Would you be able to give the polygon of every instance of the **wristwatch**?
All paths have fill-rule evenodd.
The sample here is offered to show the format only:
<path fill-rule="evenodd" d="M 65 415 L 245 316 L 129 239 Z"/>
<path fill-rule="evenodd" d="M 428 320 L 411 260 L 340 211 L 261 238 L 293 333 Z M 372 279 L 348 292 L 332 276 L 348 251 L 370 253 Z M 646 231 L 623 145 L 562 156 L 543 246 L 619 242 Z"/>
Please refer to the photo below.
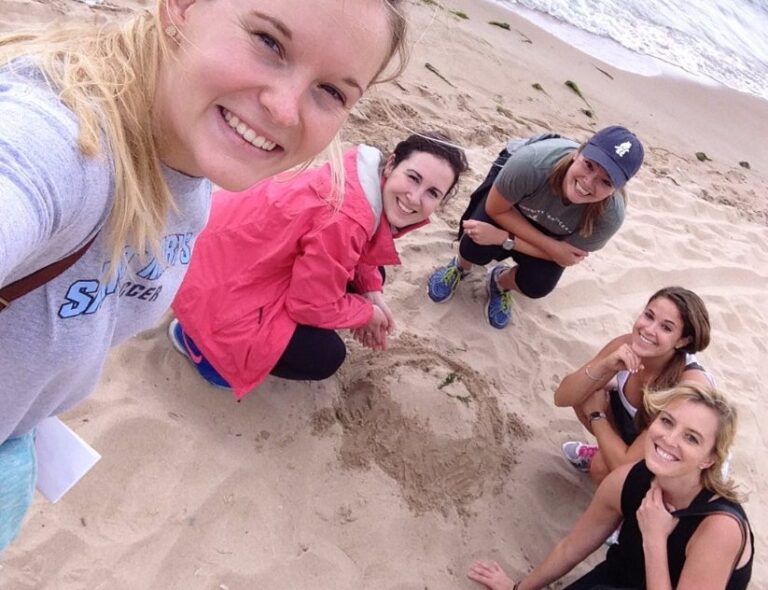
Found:
<path fill-rule="evenodd" d="M 594 411 L 590 413 L 589 412 L 588 418 L 589 416 L 589 422 L 591 423 L 597 420 L 603 419 L 607 419 L 605 412 L 599 411 Z"/>
<path fill-rule="evenodd" d="M 503 242 L 501 245 L 504 250 L 508 251 L 512 251 L 515 245 L 515 238 L 510 235 L 508 235 L 508 236 Z"/>

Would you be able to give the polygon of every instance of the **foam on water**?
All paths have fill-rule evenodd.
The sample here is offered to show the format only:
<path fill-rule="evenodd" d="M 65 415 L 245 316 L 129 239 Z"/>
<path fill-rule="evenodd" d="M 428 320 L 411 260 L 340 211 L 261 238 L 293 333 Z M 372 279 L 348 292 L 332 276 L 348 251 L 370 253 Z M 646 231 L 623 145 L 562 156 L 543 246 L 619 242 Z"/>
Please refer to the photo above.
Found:
<path fill-rule="evenodd" d="M 616 67 L 644 75 L 689 75 L 700 81 L 709 80 L 768 99 L 768 37 L 763 32 L 768 29 L 768 0 L 692 0 L 682 3 L 671 0 L 530 0 L 496 0 L 501 4 L 580 49 Z"/>

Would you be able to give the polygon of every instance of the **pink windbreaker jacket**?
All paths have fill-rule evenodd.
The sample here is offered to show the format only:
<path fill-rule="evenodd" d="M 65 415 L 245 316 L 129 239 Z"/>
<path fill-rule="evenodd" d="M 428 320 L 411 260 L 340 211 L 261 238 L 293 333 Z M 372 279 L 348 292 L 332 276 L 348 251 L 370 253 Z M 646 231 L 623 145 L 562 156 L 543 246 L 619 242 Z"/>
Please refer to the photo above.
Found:
<path fill-rule="evenodd" d="M 214 195 L 210 221 L 197 240 L 189 269 L 172 307 L 183 328 L 219 373 L 232 385 L 237 400 L 262 382 L 279 360 L 298 324 L 330 329 L 353 328 L 365 325 L 373 315 L 372 304 L 361 295 L 346 293 L 351 281 L 358 293 L 382 290 L 382 280 L 377 266 L 400 264 L 389 223 L 382 214 L 377 230 L 373 206 L 381 206 L 380 151 L 363 144 L 344 153 L 345 191 L 342 207 L 336 212 L 327 199 L 332 190 L 329 164 L 294 176 L 286 175 L 279 179 L 267 179 L 240 193 L 219 192 Z"/>

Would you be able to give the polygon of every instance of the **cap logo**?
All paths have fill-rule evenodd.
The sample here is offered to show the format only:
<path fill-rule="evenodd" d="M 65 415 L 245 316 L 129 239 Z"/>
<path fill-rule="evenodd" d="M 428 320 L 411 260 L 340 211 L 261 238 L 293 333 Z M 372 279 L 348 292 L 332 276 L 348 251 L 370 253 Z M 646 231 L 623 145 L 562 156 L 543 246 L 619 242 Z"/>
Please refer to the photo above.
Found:
<path fill-rule="evenodd" d="M 632 146 L 631 142 L 626 141 L 622 143 L 615 146 L 615 151 L 618 156 L 622 157 L 627 154 L 630 150 Z"/>

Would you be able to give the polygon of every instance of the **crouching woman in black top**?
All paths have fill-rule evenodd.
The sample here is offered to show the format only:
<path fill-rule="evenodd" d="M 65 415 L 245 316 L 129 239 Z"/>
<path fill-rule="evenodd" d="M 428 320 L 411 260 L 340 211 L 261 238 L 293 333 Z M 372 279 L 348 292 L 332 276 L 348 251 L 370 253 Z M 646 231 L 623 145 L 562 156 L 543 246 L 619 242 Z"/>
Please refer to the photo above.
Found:
<path fill-rule="evenodd" d="M 653 420 L 647 431 L 644 459 L 637 463 L 620 467 L 605 478 L 588 508 L 570 532 L 530 574 L 515 584 L 496 563 L 479 561 L 472 565 L 467 576 L 492 590 L 538 590 L 560 578 L 596 550 L 623 520 L 618 545 L 610 547 L 605 561 L 564 590 L 618 589 L 745 590 L 750 579 L 754 553 L 753 536 L 733 483 L 722 479 L 721 468 L 736 434 L 736 409 L 720 394 L 712 388 L 689 382 L 669 389 L 644 395 L 646 408 Z"/>

